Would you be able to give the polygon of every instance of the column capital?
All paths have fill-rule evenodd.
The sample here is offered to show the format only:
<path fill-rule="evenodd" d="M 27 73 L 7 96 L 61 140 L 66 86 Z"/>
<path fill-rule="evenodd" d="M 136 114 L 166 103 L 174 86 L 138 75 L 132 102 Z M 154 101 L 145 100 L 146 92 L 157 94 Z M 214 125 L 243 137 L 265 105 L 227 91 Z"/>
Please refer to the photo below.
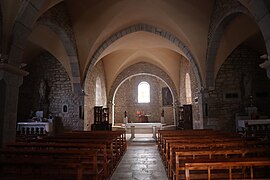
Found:
<path fill-rule="evenodd" d="M 267 76 L 270 80 L 270 58 L 268 55 L 268 60 L 266 60 L 263 64 L 262 62 L 259 66 L 262 68 L 266 69 L 267 73 Z"/>
<path fill-rule="evenodd" d="M 29 73 L 27 71 L 20 69 L 20 68 L 13 65 L 11 65 L 7 63 L 0 63 L 0 71 L 3 71 L 8 72 L 12 74 L 15 74 L 21 76 L 27 76 Z"/>

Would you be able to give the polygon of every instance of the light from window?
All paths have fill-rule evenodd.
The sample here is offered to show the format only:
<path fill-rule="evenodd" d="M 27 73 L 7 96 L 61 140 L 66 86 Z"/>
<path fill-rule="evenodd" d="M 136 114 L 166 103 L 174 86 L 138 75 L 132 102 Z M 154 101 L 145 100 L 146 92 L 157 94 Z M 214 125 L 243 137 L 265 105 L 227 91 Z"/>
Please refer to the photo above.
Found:
<path fill-rule="evenodd" d="M 143 81 L 144 82 L 139 83 L 138 88 L 138 103 L 149 103 L 150 101 L 150 86 L 147 82 Z"/>
<path fill-rule="evenodd" d="M 185 83 L 186 91 L 186 103 L 188 104 L 192 104 L 192 98 L 191 89 L 191 85 L 189 73 L 186 73 Z"/>
<path fill-rule="evenodd" d="M 100 77 L 97 77 L 96 82 L 96 101 L 95 105 L 98 106 L 102 106 L 102 94 L 101 81 Z"/>

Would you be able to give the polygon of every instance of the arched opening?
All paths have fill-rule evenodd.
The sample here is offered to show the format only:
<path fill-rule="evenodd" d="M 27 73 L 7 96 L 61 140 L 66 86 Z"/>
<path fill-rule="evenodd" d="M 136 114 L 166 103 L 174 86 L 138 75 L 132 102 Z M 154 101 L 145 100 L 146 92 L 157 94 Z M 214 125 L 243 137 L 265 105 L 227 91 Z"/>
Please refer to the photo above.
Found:
<path fill-rule="evenodd" d="M 186 104 L 192 104 L 192 99 L 191 86 L 190 77 L 189 73 L 186 73 L 185 82 L 186 97 Z"/>
<path fill-rule="evenodd" d="M 128 117 L 128 122 L 141 122 L 139 116 L 147 116 L 148 123 L 155 123 L 160 122 L 162 110 L 164 110 L 165 117 L 164 121 L 168 124 L 175 125 L 175 114 L 173 104 L 167 105 L 163 105 L 163 96 L 162 91 L 165 86 L 169 90 L 172 97 L 172 103 L 175 99 L 175 94 L 172 93 L 172 88 L 164 80 L 157 76 L 150 74 L 136 74 L 128 77 L 122 80 L 117 86 L 113 93 L 112 104 L 112 124 L 119 124 L 123 123 L 123 119 L 124 115 Z M 145 89 L 150 91 L 148 92 L 149 96 L 149 103 L 139 103 L 138 98 L 139 88 L 143 87 L 146 85 Z"/>
<path fill-rule="evenodd" d="M 138 88 L 138 103 L 150 103 L 150 87 L 149 83 L 148 83 L 144 81 L 143 81 L 139 83 Z"/>
<path fill-rule="evenodd" d="M 96 80 L 96 96 L 95 94 L 96 104 L 95 102 L 96 106 L 102 106 L 103 102 L 102 104 L 102 92 L 101 85 L 101 81 L 100 77 L 97 77 Z"/>

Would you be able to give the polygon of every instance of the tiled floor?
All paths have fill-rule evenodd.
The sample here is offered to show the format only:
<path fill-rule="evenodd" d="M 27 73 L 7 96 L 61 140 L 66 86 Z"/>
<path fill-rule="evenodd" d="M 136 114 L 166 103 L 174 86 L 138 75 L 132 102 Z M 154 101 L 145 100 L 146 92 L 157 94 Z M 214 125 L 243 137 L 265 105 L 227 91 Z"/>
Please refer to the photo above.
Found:
<path fill-rule="evenodd" d="M 127 151 L 126 152 L 114 173 L 111 178 L 111 180 L 168 180 L 166 173 L 155 142 L 151 134 L 145 134 L 143 135 L 136 135 L 135 139 L 129 142 Z M 130 136 L 127 135 L 128 140 Z"/>

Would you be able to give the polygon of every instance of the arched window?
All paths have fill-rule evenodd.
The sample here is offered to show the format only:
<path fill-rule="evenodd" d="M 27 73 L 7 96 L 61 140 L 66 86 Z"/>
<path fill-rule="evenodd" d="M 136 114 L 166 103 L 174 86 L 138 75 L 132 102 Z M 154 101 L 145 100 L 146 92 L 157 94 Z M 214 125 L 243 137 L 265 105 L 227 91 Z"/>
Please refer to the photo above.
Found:
<path fill-rule="evenodd" d="M 186 93 L 186 103 L 188 104 L 192 104 L 192 100 L 191 87 L 191 83 L 189 73 L 186 73 L 185 83 Z"/>
<path fill-rule="evenodd" d="M 138 89 L 138 103 L 149 103 L 150 101 L 150 87 L 149 83 L 148 83 L 144 81 L 140 83 L 139 82 Z"/>
<path fill-rule="evenodd" d="M 102 106 L 102 94 L 101 81 L 100 77 L 97 77 L 96 82 L 96 104 L 94 105 L 98 106 Z"/>

